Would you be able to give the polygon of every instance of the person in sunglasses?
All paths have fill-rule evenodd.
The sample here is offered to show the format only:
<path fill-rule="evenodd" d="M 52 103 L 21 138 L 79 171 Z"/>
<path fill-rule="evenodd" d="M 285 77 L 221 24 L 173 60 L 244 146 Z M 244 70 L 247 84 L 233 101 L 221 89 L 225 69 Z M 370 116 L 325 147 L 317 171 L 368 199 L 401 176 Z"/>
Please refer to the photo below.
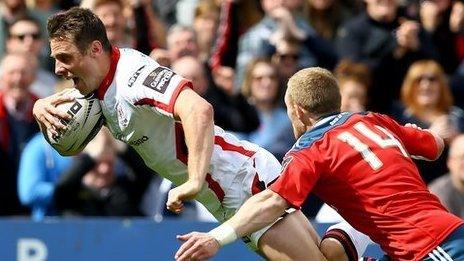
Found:
<path fill-rule="evenodd" d="M 399 109 L 393 113 L 401 123 L 413 123 L 422 128 L 428 128 L 432 130 L 445 140 L 445 144 L 449 144 L 458 134 L 464 132 L 464 111 L 453 105 L 453 97 L 442 66 L 433 60 L 423 60 L 413 63 L 409 68 L 401 89 L 401 104 Z M 420 172 L 427 184 L 447 171 L 446 165 L 447 149 L 436 162 L 417 162 Z"/>
<path fill-rule="evenodd" d="M 17 53 L 24 54 L 31 58 L 31 66 L 38 66 L 35 80 L 31 86 L 30 90 L 39 97 L 43 97 L 48 96 L 54 93 L 54 87 L 57 83 L 57 79 L 50 71 L 46 70 L 50 58 L 47 50 L 45 49 L 43 36 L 41 31 L 40 22 L 34 18 L 26 16 L 14 21 L 8 28 L 8 35 L 6 43 L 6 47 L 7 53 Z"/>

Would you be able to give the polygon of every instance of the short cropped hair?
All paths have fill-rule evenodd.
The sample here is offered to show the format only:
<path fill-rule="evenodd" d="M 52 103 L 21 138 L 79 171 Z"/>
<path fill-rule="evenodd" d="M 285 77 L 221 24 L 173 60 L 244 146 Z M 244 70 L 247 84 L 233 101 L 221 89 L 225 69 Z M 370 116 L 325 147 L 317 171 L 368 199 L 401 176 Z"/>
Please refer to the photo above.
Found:
<path fill-rule="evenodd" d="M 341 97 L 337 80 L 331 72 L 325 69 L 318 67 L 313 67 L 300 70 L 291 77 L 288 82 L 287 94 L 292 101 L 302 107 L 315 117 L 319 117 L 331 113 L 339 112 L 341 104 Z"/>
<path fill-rule="evenodd" d="M 47 24 L 48 35 L 50 40 L 58 38 L 63 40 L 65 39 L 73 42 L 81 53 L 85 53 L 92 42 L 96 40 L 101 42 L 104 50 L 108 52 L 112 49 L 106 33 L 106 30 L 101 20 L 93 13 L 89 9 L 74 7 L 66 11 L 58 13 L 49 18 Z"/>

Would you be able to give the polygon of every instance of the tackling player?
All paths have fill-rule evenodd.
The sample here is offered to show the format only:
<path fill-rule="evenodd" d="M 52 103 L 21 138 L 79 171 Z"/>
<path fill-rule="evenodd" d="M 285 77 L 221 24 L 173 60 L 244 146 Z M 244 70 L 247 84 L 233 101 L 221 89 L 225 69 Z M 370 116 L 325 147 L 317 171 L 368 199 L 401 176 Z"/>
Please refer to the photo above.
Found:
<path fill-rule="evenodd" d="M 110 45 L 102 22 L 89 9 L 73 8 L 68 11 L 56 14 L 49 19 L 48 26 L 51 50 L 51 56 L 55 58 L 56 74 L 72 79 L 76 88 L 83 94 L 95 92 L 101 101 L 101 105 L 106 124 L 116 138 L 129 144 L 140 154 L 148 166 L 178 186 L 169 192 L 167 205 L 170 210 L 178 212 L 184 207 L 181 201 L 194 198 L 202 203 L 221 223 L 231 217 L 247 198 L 263 190 L 279 176 L 280 163 L 268 152 L 249 142 L 240 141 L 213 124 L 213 114 L 211 106 L 191 89 L 191 83 L 167 68 L 161 66 L 149 57 L 132 49 L 119 49 Z M 271 260 L 303 260 L 309 257 L 313 260 L 320 260 L 324 259 L 316 244 L 318 240 L 317 235 L 306 219 L 299 210 L 282 217 L 276 217 L 271 225 L 243 238 L 250 248 L 258 250 Z M 55 132 L 65 127 L 60 123 L 59 118 L 69 119 L 66 113 L 58 111 L 55 105 L 72 99 L 60 93 L 40 100 L 35 104 L 33 112 L 42 129 L 48 129 Z"/>
<path fill-rule="evenodd" d="M 250 233 L 266 225 L 279 216 L 289 207 L 299 208 L 311 191 L 335 209 L 351 224 L 358 230 L 366 234 L 375 242 L 394 260 L 464 260 L 464 221 L 446 211 L 437 198 L 428 191 L 410 157 L 420 157 L 430 160 L 436 159 L 441 153 L 444 145 L 442 139 L 429 132 L 410 125 L 401 126 L 387 116 L 374 113 L 340 113 L 340 96 L 337 81 L 329 71 L 319 68 L 309 68 L 300 71 L 290 78 L 285 99 L 289 115 L 298 141 L 285 157 L 281 177 L 267 189 L 249 199 L 231 219 L 209 233 L 192 233 L 178 237 L 184 242 L 176 254 L 177 260 L 189 260 L 191 256 L 200 255 L 204 258 L 211 256 L 223 245 L 232 241 L 236 238 Z"/>

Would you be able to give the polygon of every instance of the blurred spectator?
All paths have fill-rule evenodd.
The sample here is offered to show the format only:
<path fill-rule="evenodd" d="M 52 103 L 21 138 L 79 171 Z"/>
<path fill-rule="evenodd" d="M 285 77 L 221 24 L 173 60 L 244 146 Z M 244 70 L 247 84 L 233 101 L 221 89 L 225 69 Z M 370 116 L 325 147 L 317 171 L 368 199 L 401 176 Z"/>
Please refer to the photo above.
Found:
<path fill-rule="evenodd" d="M 33 82 L 35 72 L 30 66 L 28 57 L 23 54 L 8 54 L 2 58 L 0 65 L 1 76 L 0 79 L 0 146 L 1 154 L 3 158 L 2 162 L 8 164 L 2 164 L 0 179 L 0 215 L 12 215 L 26 213 L 19 202 L 17 190 L 17 172 L 21 153 L 25 145 L 28 141 L 39 129 L 32 115 L 33 104 L 38 98 L 29 91 L 30 84 Z"/>
<path fill-rule="evenodd" d="M 130 170 L 121 160 L 117 155 L 117 149 L 115 141 L 107 129 L 103 127 L 94 139 L 87 145 L 82 154 L 77 157 L 67 172 L 61 175 L 56 185 L 54 196 L 56 207 L 62 214 L 67 215 L 98 216 L 137 216 L 142 215 L 139 204 L 149 182 Z"/>
<path fill-rule="evenodd" d="M 367 103 L 367 92 L 370 87 L 371 80 L 369 68 L 365 65 L 361 63 L 356 63 L 349 60 L 341 60 L 335 69 L 334 74 L 337 79 L 339 83 L 340 91 L 342 100 L 341 101 L 341 111 L 358 112 L 365 111 Z"/>
<path fill-rule="evenodd" d="M 244 71 L 247 65 L 252 59 L 262 57 L 271 57 L 274 47 L 270 37 L 280 39 L 282 36 L 286 38 L 292 37 L 304 42 L 299 59 L 299 63 L 300 67 L 305 67 L 319 65 L 324 62 L 324 58 L 319 57 L 323 54 L 334 53 L 330 45 L 317 35 L 313 28 L 308 24 L 304 18 L 297 14 L 297 10 L 301 8 L 302 0 L 261 0 L 262 7 L 265 13 L 265 17 L 257 24 L 251 28 L 240 38 L 236 69 L 237 75 L 237 84 L 241 85 Z"/>
<path fill-rule="evenodd" d="M 329 41 L 334 42 L 337 30 L 340 25 L 353 15 L 351 13 L 344 5 L 340 4 L 339 0 L 306 0 L 307 4 L 307 8 L 306 12 L 310 25 L 316 30 L 317 34 Z"/>
<path fill-rule="evenodd" d="M 199 1 L 198 5 L 195 9 L 195 14 L 193 23 L 193 27 L 196 33 L 197 37 L 197 41 L 199 46 L 200 52 L 199 56 L 202 61 L 207 61 L 210 57 L 216 33 L 219 20 L 219 9 L 217 5 L 211 0 L 203 0 Z"/>
<path fill-rule="evenodd" d="M 459 135 L 451 142 L 447 162 L 447 166 L 449 170 L 449 173 L 433 181 L 429 186 L 430 191 L 434 194 L 438 196 L 443 205 L 452 213 L 464 219 L 464 135 Z"/>
<path fill-rule="evenodd" d="M 401 89 L 401 96 L 402 106 L 397 114 L 396 118 L 402 123 L 412 123 L 416 124 L 420 127 L 430 129 L 439 135 L 448 143 L 457 135 L 464 131 L 464 111 L 453 105 L 453 99 L 442 67 L 436 62 L 432 60 L 423 60 L 413 64 L 408 71 Z M 420 172 L 424 179 L 427 183 L 446 172 L 446 157 L 447 155 L 446 150 L 439 159 L 433 162 L 417 161 Z"/>
<path fill-rule="evenodd" d="M 113 45 L 120 47 L 132 47 L 146 54 L 150 53 L 152 49 L 159 46 L 153 39 L 151 28 L 154 23 L 158 24 L 157 29 L 164 31 L 155 17 L 151 9 L 150 2 L 145 0 L 133 0 L 126 2 L 122 0 L 92 0 L 85 4 L 89 6 L 102 21 L 107 31 L 108 38 Z M 128 20 L 135 24 L 133 30 L 128 29 Z M 157 39 L 163 38 L 165 34 L 158 34 Z M 128 9 L 130 16 L 126 17 L 124 13 Z"/>
<path fill-rule="evenodd" d="M 54 197 L 55 184 L 58 180 L 61 174 L 63 173 L 71 166 L 73 157 L 63 157 L 48 144 L 42 133 L 37 133 L 28 143 L 22 152 L 18 175 L 18 191 L 20 200 L 22 204 L 31 208 L 32 212 L 32 218 L 37 221 L 42 219 L 46 216 L 54 216 L 57 214 L 54 205 L 53 197 Z"/>
<path fill-rule="evenodd" d="M 35 79 L 30 88 L 33 93 L 39 97 L 45 97 L 54 93 L 54 87 L 57 81 L 53 73 L 44 69 L 50 66 L 53 66 L 53 61 L 50 57 L 46 47 L 44 50 L 44 41 L 39 22 L 33 18 L 27 17 L 18 19 L 10 25 L 9 32 L 6 44 L 7 52 L 10 53 L 19 53 L 27 55 L 30 59 L 31 67 L 39 67 L 36 69 L 30 69 L 33 71 L 37 71 Z M 43 64 L 38 64 L 39 59 Z"/>
<path fill-rule="evenodd" d="M 26 5 L 25 0 L 4 0 L 0 2 L 0 57 L 3 56 L 6 51 L 5 48 L 5 42 L 7 38 L 8 34 L 8 29 L 9 25 L 13 23 L 16 19 L 24 17 L 33 17 L 39 21 L 40 21 L 41 27 L 43 31 L 46 29 L 46 19 L 49 17 L 45 14 L 41 14 L 34 10 L 28 9 Z"/>
<path fill-rule="evenodd" d="M 246 99 L 241 93 L 237 93 L 234 88 L 234 70 L 229 67 L 220 67 L 213 72 L 214 83 L 209 81 L 205 71 L 205 67 L 201 63 L 197 57 L 187 56 L 179 59 L 172 64 L 172 69 L 184 77 L 191 80 L 193 84 L 193 89 L 211 103 L 214 109 L 214 120 L 215 124 L 228 131 L 248 133 L 257 129 L 259 125 L 259 121 L 257 113 L 254 107 L 248 103 Z"/>
<path fill-rule="evenodd" d="M 238 53 L 238 42 L 241 35 L 261 20 L 263 16 L 259 0 L 249 0 L 245 1 L 241 0 L 235 1 L 221 1 L 220 9 L 220 17 L 216 40 L 209 63 L 213 71 L 219 66 L 225 66 L 235 68 L 236 64 L 236 60 Z"/>
<path fill-rule="evenodd" d="M 279 94 L 282 107 L 286 107 L 283 102 L 283 98 L 285 94 L 287 83 L 289 78 L 300 69 L 298 62 L 300 56 L 301 50 L 301 46 L 300 42 L 295 39 L 284 39 L 278 39 L 275 44 L 275 52 L 272 56 L 272 63 L 276 66 L 278 73 L 279 82 L 282 87 Z"/>
<path fill-rule="evenodd" d="M 171 66 L 172 70 L 184 77 L 192 81 L 193 86 L 193 90 L 202 96 L 204 96 L 208 89 L 210 84 L 208 81 L 206 73 L 205 68 L 198 58 L 191 56 L 184 56 L 174 62 Z"/>
<path fill-rule="evenodd" d="M 197 41 L 195 32 L 193 28 L 189 26 L 184 26 L 176 24 L 171 27 L 168 32 L 167 37 L 167 50 L 159 48 L 153 50 L 150 55 L 153 58 L 160 64 L 164 66 L 169 66 L 175 61 L 180 58 L 184 56 L 192 56 L 198 58 L 200 50 Z"/>
<path fill-rule="evenodd" d="M 248 140 L 264 148 L 276 156 L 277 159 L 281 160 L 285 154 L 295 142 L 294 138 L 291 134 L 293 130 L 285 109 L 279 106 L 279 84 L 277 70 L 268 59 L 256 59 L 250 63 L 245 75 L 245 80 L 242 89 L 243 93 L 257 109 L 260 121 L 260 125 L 258 129 L 248 135 Z"/>
<path fill-rule="evenodd" d="M 28 9 L 32 9 L 38 12 L 43 13 L 47 16 L 51 15 L 59 11 L 60 11 L 59 2 L 63 2 L 62 1 L 52 0 L 26 0 L 26 5 Z"/>
<path fill-rule="evenodd" d="M 426 58 L 433 55 L 433 45 L 421 29 L 418 23 L 401 18 L 398 11 L 398 4 L 396 0 L 365 0 L 366 6 L 366 12 L 359 15 L 347 21 L 340 29 L 337 34 L 337 48 L 340 58 L 347 58 L 357 62 L 365 63 L 371 71 L 372 75 L 372 87 L 369 91 L 369 97 L 370 105 L 369 109 L 381 112 L 388 112 L 393 101 L 398 99 L 400 86 L 403 78 L 410 64 L 417 60 Z"/>
<path fill-rule="evenodd" d="M 459 32 L 463 30 L 464 13 L 458 14 L 452 17 L 451 15 L 453 7 L 451 0 L 443 0 L 439 1 L 425 0 L 420 2 L 420 21 L 425 31 L 432 40 L 438 53 L 438 60 L 443 67 L 446 73 L 451 74 L 455 71 L 459 63 L 459 59 L 457 51 L 457 36 L 456 32 Z"/>

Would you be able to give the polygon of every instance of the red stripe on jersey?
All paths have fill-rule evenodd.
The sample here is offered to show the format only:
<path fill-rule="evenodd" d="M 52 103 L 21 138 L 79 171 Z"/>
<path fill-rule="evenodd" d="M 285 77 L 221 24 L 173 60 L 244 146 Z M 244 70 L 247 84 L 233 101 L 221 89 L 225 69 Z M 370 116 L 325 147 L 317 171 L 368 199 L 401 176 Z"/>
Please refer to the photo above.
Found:
<path fill-rule="evenodd" d="M 253 151 L 247 150 L 243 147 L 228 143 L 224 138 L 219 136 L 215 136 L 215 144 L 220 146 L 224 151 L 232 151 L 237 152 L 243 155 L 250 157 L 251 157 L 257 152 Z"/>
<path fill-rule="evenodd" d="M 208 172 L 205 179 L 207 183 L 209 188 L 214 192 L 220 201 L 221 202 L 223 201 L 225 194 L 224 190 L 223 190 L 218 182 L 212 179 L 212 177 Z"/>
<path fill-rule="evenodd" d="M 112 82 L 113 81 L 116 69 L 120 56 L 120 52 L 118 48 L 113 46 L 111 50 L 111 55 L 110 59 L 111 59 L 110 63 L 110 67 L 108 72 L 104 79 L 99 86 L 96 92 L 97 96 L 100 100 L 103 100 L 103 98 L 107 90 Z"/>
<path fill-rule="evenodd" d="M 176 89 L 173 93 L 170 100 L 169 104 L 166 104 L 156 100 L 152 98 L 144 98 L 135 102 L 134 105 L 147 105 L 155 107 L 165 111 L 172 114 L 174 113 L 174 105 L 177 98 L 181 91 L 185 88 L 192 88 L 192 84 L 190 81 L 186 80 L 182 80 L 178 85 Z"/>
<path fill-rule="evenodd" d="M 165 111 L 167 111 L 168 107 L 169 106 L 161 102 L 155 100 L 151 98 L 144 98 L 140 100 L 139 100 L 134 103 L 134 105 L 148 105 L 154 107 L 159 108 Z"/>
<path fill-rule="evenodd" d="M 183 79 L 178 85 L 176 89 L 173 93 L 171 97 L 170 101 L 165 110 L 166 111 L 173 114 L 174 112 L 174 108 L 175 102 L 180 93 L 184 88 L 188 88 L 193 89 L 193 86 L 190 80 Z"/>
<path fill-rule="evenodd" d="M 176 153 L 176 158 L 186 165 L 188 164 L 188 150 L 185 141 L 183 128 L 181 123 L 177 122 L 175 124 L 175 131 Z M 207 182 L 208 186 L 216 195 L 220 201 L 221 202 L 223 201 L 225 194 L 219 183 L 212 179 L 212 176 L 208 173 L 206 176 L 205 181 Z"/>

